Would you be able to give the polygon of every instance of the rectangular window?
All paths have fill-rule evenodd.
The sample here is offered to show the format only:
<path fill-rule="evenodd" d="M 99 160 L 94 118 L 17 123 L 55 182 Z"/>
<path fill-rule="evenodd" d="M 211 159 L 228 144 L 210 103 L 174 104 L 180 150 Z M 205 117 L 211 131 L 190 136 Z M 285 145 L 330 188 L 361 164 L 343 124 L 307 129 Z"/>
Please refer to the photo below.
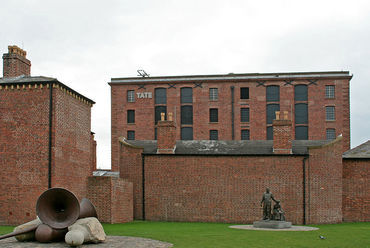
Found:
<path fill-rule="evenodd" d="M 155 91 L 155 104 L 166 104 L 166 89 L 164 88 L 156 88 Z"/>
<path fill-rule="evenodd" d="M 335 120 L 335 107 L 333 106 L 327 106 L 326 109 L 326 120 Z"/>
<path fill-rule="evenodd" d="M 298 140 L 308 140 L 308 127 L 306 126 L 296 126 L 295 129 L 295 139 Z"/>
<path fill-rule="evenodd" d="M 267 130 L 267 140 L 273 140 L 273 127 L 272 126 L 268 126 L 266 132 Z"/>
<path fill-rule="evenodd" d="M 218 99 L 218 88 L 210 88 L 209 91 L 209 99 L 212 101 L 217 101 Z"/>
<path fill-rule="evenodd" d="M 185 127 L 181 128 L 181 140 L 193 140 L 193 128 L 191 127 Z"/>
<path fill-rule="evenodd" d="M 295 123 L 298 124 L 307 124 L 308 122 L 308 105 L 305 103 L 298 103 L 300 104 L 295 104 Z"/>
<path fill-rule="evenodd" d="M 250 131 L 248 130 L 241 130 L 241 140 L 250 140 Z"/>
<path fill-rule="evenodd" d="M 326 130 L 326 139 L 329 140 L 334 140 L 336 137 L 336 133 L 335 129 L 331 128 L 327 129 Z"/>
<path fill-rule="evenodd" d="M 182 87 L 180 93 L 181 97 L 181 103 L 191 103 L 193 102 L 192 89 L 193 88 L 187 87 L 183 88 Z"/>
<path fill-rule="evenodd" d="M 307 85 L 295 85 L 294 90 L 294 97 L 295 101 L 307 101 L 308 97 L 308 92 Z"/>
<path fill-rule="evenodd" d="M 335 98 L 335 86 L 333 85 L 327 85 L 325 89 L 325 97 L 328 98 Z"/>
<path fill-rule="evenodd" d="M 241 108 L 241 113 L 240 111 L 241 118 L 241 122 L 247 122 L 251 121 L 249 119 L 249 108 Z"/>
<path fill-rule="evenodd" d="M 276 113 L 276 111 L 280 111 L 280 105 L 278 104 L 268 104 L 267 107 L 267 112 L 266 110 L 267 116 L 267 124 L 272 124 L 273 121 L 276 117 L 275 111 Z"/>
<path fill-rule="evenodd" d="M 216 108 L 211 108 L 209 114 L 209 121 L 212 122 L 218 122 L 218 109 Z"/>
<path fill-rule="evenodd" d="M 210 130 L 210 140 L 218 140 L 218 130 Z"/>
<path fill-rule="evenodd" d="M 193 124 L 193 108 L 194 107 L 186 105 L 188 106 L 181 106 L 181 124 Z"/>
<path fill-rule="evenodd" d="M 271 101 L 279 101 L 280 99 L 280 93 L 279 86 L 271 85 L 273 86 L 267 86 L 266 89 L 266 101 L 270 102 Z"/>
<path fill-rule="evenodd" d="M 135 94 L 134 90 L 128 90 L 127 93 L 127 102 L 135 102 Z"/>
<path fill-rule="evenodd" d="M 135 110 L 127 110 L 127 123 L 135 123 Z"/>
<path fill-rule="evenodd" d="M 154 139 L 157 140 L 157 128 L 155 128 L 154 131 Z"/>
<path fill-rule="evenodd" d="M 240 90 L 240 99 L 249 99 L 249 88 L 247 87 L 241 87 Z"/>
<path fill-rule="evenodd" d="M 165 118 L 166 120 L 167 109 L 166 111 L 166 106 L 155 106 L 155 124 L 157 124 L 157 122 L 161 120 L 161 113 L 165 113 Z"/>
<path fill-rule="evenodd" d="M 135 131 L 130 131 L 132 130 L 128 131 L 127 132 L 127 140 L 135 140 Z"/>

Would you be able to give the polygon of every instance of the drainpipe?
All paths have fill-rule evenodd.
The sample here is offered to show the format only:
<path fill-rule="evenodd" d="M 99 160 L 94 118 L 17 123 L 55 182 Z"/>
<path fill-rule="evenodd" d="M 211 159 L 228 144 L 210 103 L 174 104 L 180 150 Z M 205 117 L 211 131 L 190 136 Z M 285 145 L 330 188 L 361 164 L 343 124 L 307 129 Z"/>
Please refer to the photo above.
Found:
<path fill-rule="evenodd" d="M 146 219 L 145 214 L 145 157 L 143 153 L 142 156 L 142 219 L 144 220 Z"/>
<path fill-rule="evenodd" d="M 308 156 L 305 156 L 303 159 L 302 163 L 303 175 L 303 224 L 306 225 L 306 161 L 308 158 Z"/>
<path fill-rule="evenodd" d="M 48 154 L 48 188 L 51 188 L 52 186 L 52 181 L 51 183 L 52 175 L 52 119 L 53 113 L 52 115 L 53 109 L 53 83 L 50 83 L 49 92 L 49 135 Z"/>
<path fill-rule="evenodd" d="M 232 140 L 236 139 L 235 138 L 234 129 L 234 86 L 230 86 L 231 92 L 231 122 Z"/>

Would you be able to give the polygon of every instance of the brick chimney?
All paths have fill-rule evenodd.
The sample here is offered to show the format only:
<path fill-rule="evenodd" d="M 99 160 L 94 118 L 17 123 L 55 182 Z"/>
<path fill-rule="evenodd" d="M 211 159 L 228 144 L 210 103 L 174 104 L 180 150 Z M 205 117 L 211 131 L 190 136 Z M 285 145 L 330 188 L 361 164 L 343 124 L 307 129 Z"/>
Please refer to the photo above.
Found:
<path fill-rule="evenodd" d="M 161 119 L 162 120 L 158 121 L 157 128 L 157 154 L 173 154 L 175 153 L 176 145 L 176 127 L 173 120 L 172 113 L 168 113 L 168 120 L 165 120 L 165 113 L 161 113 Z"/>
<path fill-rule="evenodd" d="M 3 77 L 6 78 L 17 77 L 22 75 L 29 76 L 30 76 L 31 63 L 26 57 L 27 52 L 17 46 L 13 45 L 15 46 L 8 46 L 8 53 L 3 54 Z"/>
<path fill-rule="evenodd" d="M 284 111 L 282 115 L 281 115 L 280 111 L 276 111 L 276 118 L 273 122 L 273 153 L 276 154 L 292 154 L 292 124 L 291 120 L 288 119 L 288 112 Z"/>

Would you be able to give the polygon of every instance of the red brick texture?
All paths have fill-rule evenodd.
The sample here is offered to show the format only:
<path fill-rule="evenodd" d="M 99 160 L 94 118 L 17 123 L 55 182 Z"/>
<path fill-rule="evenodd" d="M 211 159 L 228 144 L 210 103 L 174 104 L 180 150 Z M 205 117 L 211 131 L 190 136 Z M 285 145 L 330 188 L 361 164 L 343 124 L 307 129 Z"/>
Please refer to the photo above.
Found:
<path fill-rule="evenodd" d="M 93 163 L 91 155 L 95 152 L 92 151 L 91 126 L 91 106 L 83 102 L 76 97 L 70 95 L 58 88 L 53 88 L 53 143 L 52 187 L 64 187 L 72 192 L 80 199 L 86 195 L 87 178 L 92 175 L 92 167 Z"/>
<path fill-rule="evenodd" d="M 26 58 L 26 52 L 18 47 L 16 46 L 9 46 L 8 49 L 9 50 L 7 54 L 3 54 L 3 76 L 4 78 L 9 77 L 15 77 L 23 75 L 28 76 L 30 76 L 31 62 L 27 59 Z"/>
<path fill-rule="evenodd" d="M 347 222 L 364 221 L 370 221 L 370 159 L 344 159 L 343 162 L 343 220 Z"/>
<path fill-rule="evenodd" d="M 342 154 L 341 150 L 342 146 L 342 139 L 340 137 L 327 145 L 318 147 L 310 148 L 309 151 L 308 167 L 306 169 L 307 174 L 306 178 L 307 184 L 306 183 L 307 199 L 306 197 L 307 210 L 306 215 L 308 224 L 313 223 L 317 224 L 322 223 L 335 223 L 342 222 Z"/>
<path fill-rule="evenodd" d="M 164 153 L 169 154 L 173 154 L 175 150 L 176 142 L 176 128 L 173 122 L 174 121 L 159 121 L 157 125 L 158 138 L 157 147 L 158 145 L 157 152 L 162 154 Z"/>
<path fill-rule="evenodd" d="M 0 224 L 20 224 L 36 218 L 35 207 L 39 195 L 48 188 L 49 114 L 49 108 L 50 84 L 22 84 L 0 85 L 0 163 L 2 167 L 0 174 Z M 78 99 L 73 95 L 59 88 L 53 88 L 53 115 L 52 138 L 52 187 L 64 187 L 75 193 L 79 199 L 86 196 L 87 177 L 92 175 L 92 141 L 90 127 L 90 113 L 91 105 Z"/>
<path fill-rule="evenodd" d="M 273 133 L 274 137 L 273 142 L 273 152 L 276 154 L 291 154 L 292 152 L 292 135 L 291 131 L 292 127 L 292 124 L 290 120 L 273 120 Z"/>
<path fill-rule="evenodd" d="M 129 222 L 133 220 L 133 188 L 132 183 L 117 177 L 88 177 L 88 192 L 87 196 L 93 203 L 97 210 L 98 217 L 101 222 L 110 223 L 122 223 Z"/>
<path fill-rule="evenodd" d="M 120 142 L 121 149 L 120 158 L 120 177 L 129 181 L 133 183 L 133 197 L 134 219 L 143 219 L 143 211 L 142 207 L 143 203 L 143 192 L 142 181 L 143 177 L 142 168 L 142 155 L 143 149 L 125 145 L 124 143 Z"/>
<path fill-rule="evenodd" d="M 35 212 L 36 201 L 38 197 L 48 187 L 48 145 L 49 123 L 48 119 L 49 113 L 49 90 L 44 86 L 41 90 L 39 84 L 36 89 L 33 84 L 32 89 L 19 89 L 15 86 L 0 90 L 0 162 L 1 166 L 0 175 L 0 224 L 18 224 L 22 222 L 30 221 L 36 217 Z"/>
<path fill-rule="evenodd" d="M 235 117 L 234 115 L 235 139 L 241 140 L 241 130 L 250 129 L 250 140 L 266 140 L 266 104 L 275 102 L 266 102 L 266 87 L 257 87 L 257 82 L 252 80 L 240 81 L 209 81 L 205 80 L 201 81 L 203 87 L 194 87 L 194 82 L 178 82 L 174 79 L 175 88 L 170 88 L 167 83 L 151 83 L 150 78 L 143 82 L 145 89 L 138 89 L 138 84 L 117 84 L 111 83 L 111 119 L 112 171 L 118 171 L 119 159 L 119 145 L 118 138 L 126 135 L 128 130 L 135 131 L 135 140 L 154 140 L 155 119 L 154 115 L 154 94 L 155 88 L 167 88 L 167 113 L 173 112 L 175 125 L 178 127 L 176 131 L 176 140 L 180 140 L 181 124 L 181 115 L 180 88 L 185 87 L 193 87 L 193 139 L 198 140 L 209 140 L 209 130 L 218 130 L 218 140 L 232 140 L 231 101 L 231 85 L 235 90 L 234 105 Z M 288 84 L 283 79 L 265 80 L 264 86 L 275 85 L 280 86 L 280 111 L 289 111 L 293 125 L 291 131 L 293 139 L 295 135 L 295 124 L 294 109 L 296 103 L 303 103 L 294 101 L 294 85 L 308 85 L 308 101 L 304 102 L 308 104 L 308 135 L 310 140 L 326 140 L 326 129 L 334 128 L 337 136 L 343 133 L 343 152 L 350 148 L 349 87 L 349 78 L 322 78 L 313 84 L 303 77 L 294 80 L 293 85 Z M 127 102 L 127 90 L 133 90 L 137 93 L 144 92 L 152 92 L 153 98 L 136 98 L 134 102 Z M 325 106 L 335 106 L 335 121 L 326 121 Z M 250 108 L 250 122 L 241 122 L 240 108 Z M 335 85 L 335 98 L 325 98 L 325 85 Z M 218 108 L 218 122 L 209 122 L 209 108 Z M 218 88 L 218 101 L 209 100 L 209 88 Z M 249 99 L 240 99 L 240 87 L 249 87 Z M 127 123 L 127 110 L 135 110 L 135 124 Z"/>

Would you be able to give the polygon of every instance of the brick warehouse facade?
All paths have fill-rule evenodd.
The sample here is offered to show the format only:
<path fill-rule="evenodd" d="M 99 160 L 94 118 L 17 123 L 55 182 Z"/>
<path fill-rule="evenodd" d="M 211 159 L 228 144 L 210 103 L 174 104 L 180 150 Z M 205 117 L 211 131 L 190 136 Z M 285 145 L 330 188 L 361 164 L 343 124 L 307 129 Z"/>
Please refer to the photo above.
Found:
<path fill-rule="evenodd" d="M 352 77 L 347 71 L 332 72 L 278 73 L 252 74 L 237 74 L 190 76 L 127 78 L 112 78 L 110 83 L 111 89 L 111 110 L 112 170 L 118 171 L 119 149 L 118 138 L 123 135 L 129 139 L 144 140 L 156 140 L 156 123 L 160 117 L 160 113 L 172 112 L 174 120 L 177 126 L 176 140 L 208 140 L 212 139 L 225 140 L 268 140 L 272 139 L 272 121 L 274 117 L 275 111 L 288 111 L 293 124 L 291 129 L 293 140 L 318 140 L 333 139 L 341 133 L 343 137 L 343 152 L 350 148 L 350 125 L 349 82 Z"/>

